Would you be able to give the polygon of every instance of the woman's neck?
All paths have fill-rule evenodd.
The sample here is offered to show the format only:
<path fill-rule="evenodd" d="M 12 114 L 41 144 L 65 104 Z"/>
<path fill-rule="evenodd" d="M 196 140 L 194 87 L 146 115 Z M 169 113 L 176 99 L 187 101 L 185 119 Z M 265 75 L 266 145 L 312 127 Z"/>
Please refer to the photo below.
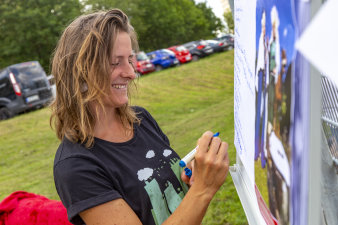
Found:
<path fill-rule="evenodd" d="M 124 125 L 121 119 L 117 113 L 117 108 L 110 110 L 105 113 L 99 113 L 99 117 L 96 121 L 96 124 L 94 130 L 94 136 L 101 139 L 111 142 L 119 143 L 128 141 L 129 140 L 133 137 L 133 129 L 131 129 L 131 126 L 127 128 L 125 123 Z"/>

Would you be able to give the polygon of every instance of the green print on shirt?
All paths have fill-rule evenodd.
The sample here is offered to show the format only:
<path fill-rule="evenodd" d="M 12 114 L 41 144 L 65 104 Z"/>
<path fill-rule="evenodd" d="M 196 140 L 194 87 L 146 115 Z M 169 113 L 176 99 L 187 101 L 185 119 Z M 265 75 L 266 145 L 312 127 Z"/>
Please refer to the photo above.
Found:
<path fill-rule="evenodd" d="M 156 224 L 159 225 L 163 223 L 169 216 L 170 214 L 160 189 L 158 182 L 154 179 L 153 179 L 149 182 L 146 181 L 145 190 L 146 190 L 151 201 L 152 207 L 153 205 L 152 213 Z"/>
<path fill-rule="evenodd" d="M 179 161 L 181 160 L 175 159 L 177 160 L 172 160 L 170 163 L 172 171 L 173 171 L 181 185 L 183 189 L 183 193 L 181 192 L 179 193 L 183 194 L 181 196 L 182 200 L 184 196 L 187 192 L 189 188 L 188 187 L 182 180 L 181 177 L 181 173 L 183 169 L 179 166 Z"/>
<path fill-rule="evenodd" d="M 181 202 L 184 196 L 188 189 L 187 185 L 181 181 L 180 176 L 181 170 L 179 166 L 179 159 L 175 158 L 170 160 L 170 167 L 173 172 L 179 181 L 183 189 L 179 188 L 175 189 L 172 183 L 168 181 L 166 183 L 166 187 L 163 194 L 158 183 L 155 178 L 149 178 L 150 181 L 145 181 L 145 189 L 150 199 L 153 209 L 151 210 L 155 223 L 158 225 L 162 224 L 178 206 Z M 157 168 L 158 171 L 161 168 Z M 163 166 L 160 167 L 163 168 Z"/>

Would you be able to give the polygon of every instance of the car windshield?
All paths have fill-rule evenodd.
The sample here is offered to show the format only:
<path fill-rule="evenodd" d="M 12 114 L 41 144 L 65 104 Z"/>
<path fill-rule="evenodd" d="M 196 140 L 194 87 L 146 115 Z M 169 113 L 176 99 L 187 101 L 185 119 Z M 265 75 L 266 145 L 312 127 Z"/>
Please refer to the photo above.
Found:
<path fill-rule="evenodd" d="M 143 52 L 139 52 L 137 55 L 137 61 L 143 61 L 148 59 L 147 55 Z"/>
<path fill-rule="evenodd" d="M 169 54 L 170 55 L 175 55 L 172 51 L 165 49 L 161 50 L 165 53 Z"/>
<path fill-rule="evenodd" d="M 218 41 L 212 40 L 207 40 L 206 42 L 213 45 L 218 44 Z"/>
<path fill-rule="evenodd" d="M 185 44 L 184 47 L 188 48 L 186 49 L 191 49 L 195 47 L 197 45 L 193 44 Z"/>
<path fill-rule="evenodd" d="M 187 50 L 184 46 L 179 46 L 175 49 L 178 51 L 182 51 Z"/>
<path fill-rule="evenodd" d="M 222 39 L 229 40 L 233 40 L 233 36 L 231 35 L 227 35 L 220 38 Z"/>
<path fill-rule="evenodd" d="M 37 86 L 41 87 L 46 85 L 45 82 L 45 73 L 43 69 L 38 63 L 34 62 L 30 62 L 28 63 L 24 63 L 10 67 L 11 72 L 13 72 L 13 73 L 17 79 L 17 83 L 18 82 L 22 84 L 23 88 L 34 88 Z M 40 85 L 36 85 L 36 83 L 41 83 Z"/>
<path fill-rule="evenodd" d="M 150 57 L 148 58 L 152 60 L 156 58 L 156 54 L 153 52 L 149 53 L 147 53 L 147 56 Z"/>
<path fill-rule="evenodd" d="M 207 42 L 203 40 L 204 41 L 200 41 L 199 45 L 207 45 L 208 43 Z"/>

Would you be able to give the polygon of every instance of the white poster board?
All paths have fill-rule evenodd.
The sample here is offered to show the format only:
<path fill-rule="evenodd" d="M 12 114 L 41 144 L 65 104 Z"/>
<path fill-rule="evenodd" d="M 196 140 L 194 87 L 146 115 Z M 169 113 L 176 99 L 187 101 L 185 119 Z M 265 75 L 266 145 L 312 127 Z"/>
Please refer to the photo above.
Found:
<path fill-rule="evenodd" d="M 234 106 L 235 136 L 234 140 L 237 153 L 237 162 L 230 170 L 236 188 L 250 224 L 312 224 L 308 220 L 310 211 L 308 207 L 309 199 L 309 177 L 310 145 L 312 132 L 308 129 L 311 125 L 310 91 L 310 67 L 306 60 L 296 52 L 295 44 L 299 36 L 310 19 L 310 5 L 309 1 L 273 0 L 236 0 L 234 7 L 235 35 L 234 82 Z M 266 186 L 267 193 L 263 193 L 263 198 L 258 187 L 257 182 Z"/>

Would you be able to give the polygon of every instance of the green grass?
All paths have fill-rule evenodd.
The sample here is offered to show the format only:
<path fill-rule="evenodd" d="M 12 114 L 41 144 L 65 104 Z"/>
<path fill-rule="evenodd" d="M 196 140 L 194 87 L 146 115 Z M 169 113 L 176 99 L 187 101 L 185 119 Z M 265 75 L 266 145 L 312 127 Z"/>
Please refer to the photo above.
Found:
<path fill-rule="evenodd" d="M 205 130 L 220 131 L 220 137 L 229 143 L 230 164 L 234 164 L 236 160 L 236 155 L 233 143 L 234 135 L 233 104 L 233 50 L 219 54 L 215 54 L 201 60 L 173 68 L 143 76 L 136 81 L 138 88 L 131 100 L 131 104 L 145 107 L 153 116 L 170 139 L 171 145 L 181 157 L 194 148 L 196 141 Z M 52 172 L 54 155 L 59 143 L 49 125 L 50 110 L 47 108 L 21 115 L 9 120 L 0 122 L 0 201 L 14 191 L 23 190 L 40 194 L 52 199 L 59 199 L 55 190 Z M 212 201 L 203 222 L 207 225 L 229 224 L 238 225 L 247 224 L 246 218 L 231 178 L 230 173 L 225 183 Z"/>

